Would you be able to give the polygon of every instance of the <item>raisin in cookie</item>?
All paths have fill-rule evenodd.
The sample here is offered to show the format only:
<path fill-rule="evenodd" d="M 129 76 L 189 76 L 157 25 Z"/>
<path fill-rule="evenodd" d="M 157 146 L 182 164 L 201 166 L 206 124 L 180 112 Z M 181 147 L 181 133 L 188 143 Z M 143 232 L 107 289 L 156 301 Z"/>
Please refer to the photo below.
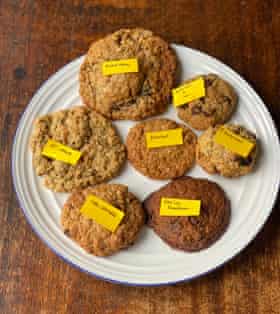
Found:
<path fill-rule="evenodd" d="M 227 122 L 230 118 L 236 107 L 237 103 L 237 95 L 232 87 L 229 83 L 222 79 L 218 76 L 214 74 L 202 75 L 202 77 L 204 80 L 206 96 L 196 100 L 195 100 L 181 106 L 177 107 L 178 117 L 187 123 L 194 128 L 200 130 L 204 130 L 211 126 Z M 196 79 L 197 77 L 192 79 L 185 82 L 186 83 Z"/>
<path fill-rule="evenodd" d="M 245 158 L 237 154 L 230 151 L 214 141 L 214 136 L 219 128 L 221 126 L 211 127 L 208 129 L 198 138 L 198 142 L 196 151 L 196 155 L 197 163 L 206 171 L 211 174 L 215 174 L 216 173 L 228 177 L 236 177 L 244 175 L 252 171 L 256 161 L 258 149 L 258 144 L 256 138 L 256 136 L 245 128 L 238 125 L 228 124 L 224 126 L 226 126 L 229 130 L 242 137 L 254 143 L 255 146 L 247 157 Z"/>
<path fill-rule="evenodd" d="M 122 29 L 95 42 L 91 45 L 80 70 L 80 94 L 85 104 L 91 107 L 109 119 L 118 120 L 140 120 L 163 112 L 167 107 L 170 96 L 171 89 L 174 83 L 176 67 L 176 59 L 175 55 L 167 43 L 159 37 L 155 36 L 152 32 L 139 28 L 134 29 Z M 106 76 L 102 75 L 102 62 L 112 60 L 128 59 L 131 58 L 137 58 L 139 66 L 139 72 L 135 73 L 125 73 Z"/>
<path fill-rule="evenodd" d="M 63 110 L 40 117 L 35 123 L 31 139 L 31 148 L 33 155 L 33 165 L 37 175 L 43 176 L 46 187 L 57 192 L 70 192 L 74 189 L 79 188 L 84 188 L 90 185 L 103 182 L 117 175 L 119 171 L 126 159 L 125 147 L 110 121 L 85 106 L 78 106 L 67 110 Z M 77 164 L 73 166 L 67 163 L 48 158 L 42 155 L 43 148 L 50 138 L 73 149 L 79 150 L 82 154 Z"/>
<path fill-rule="evenodd" d="M 148 223 L 159 236 L 164 241 L 172 247 L 186 251 L 197 251 L 208 247 L 218 239 L 225 231 L 229 223 L 230 217 L 230 202 L 221 187 L 217 184 L 208 180 L 188 177 L 181 177 L 173 181 L 151 194 L 144 202 L 144 207 L 148 214 Z M 173 198 L 197 200 L 201 200 L 200 216 L 160 216 L 160 205 L 162 197 Z"/>
<path fill-rule="evenodd" d="M 107 256 L 117 252 L 121 249 L 125 248 L 132 244 L 136 239 L 142 226 L 145 224 L 145 213 L 140 202 L 133 194 L 129 192 L 126 186 L 118 184 L 100 184 L 100 185 L 73 192 L 66 202 L 62 210 L 61 217 L 61 222 L 64 232 L 88 252 L 97 256 Z M 109 203 L 125 213 L 123 218 L 115 231 L 111 232 L 104 227 L 93 220 L 82 215 L 80 210 L 88 195 L 93 195 Z"/>
<path fill-rule="evenodd" d="M 168 179 L 181 176 L 194 165 L 195 157 L 195 149 L 197 141 L 196 135 L 186 126 L 179 124 L 174 121 L 166 119 L 154 119 L 138 123 L 137 125 L 130 129 L 126 140 L 126 144 L 129 160 L 136 169 L 144 175 L 153 179 Z M 150 132 L 171 130 L 177 128 L 182 128 L 183 144 L 179 145 L 154 148 L 148 148 L 146 144 L 146 132 Z"/>

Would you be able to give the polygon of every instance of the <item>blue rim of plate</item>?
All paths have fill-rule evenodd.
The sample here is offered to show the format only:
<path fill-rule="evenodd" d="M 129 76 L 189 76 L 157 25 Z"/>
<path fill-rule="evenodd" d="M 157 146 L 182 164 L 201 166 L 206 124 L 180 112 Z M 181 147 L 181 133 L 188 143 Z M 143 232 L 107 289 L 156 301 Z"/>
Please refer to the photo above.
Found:
<path fill-rule="evenodd" d="M 129 286 L 142 287 L 151 287 L 171 285 L 188 282 L 206 275 L 220 268 L 233 259 L 249 246 L 253 242 L 256 237 L 262 230 L 264 226 L 271 214 L 276 202 L 278 193 L 279 193 L 280 181 L 278 182 L 278 186 L 275 190 L 274 197 L 270 211 L 264 221 L 246 245 L 241 248 L 233 255 L 223 262 L 209 270 L 193 277 L 189 277 L 178 280 L 161 283 L 133 283 L 125 281 L 117 280 L 102 276 L 87 270 L 81 267 L 62 255 L 47 242 L 28 218 L 26 207 L 25 209 L 16 186 L 14 170 L 15 164 L 14 152 L 15 148 L 15 142 L 20 126 L 30 104 L 36 96 L 43 89 L 44 85 L 48 82 L 61 70 L 65 70 L 73 64 L 79 57 L 62 67 L 54 73 L 45 81 L 41 85 L 35 93 L 22 113 L 21 113 L 17 128 L 14 134 L 11 155 L 12 163 L 11 168 L 13 184 L 17 199 L 26 219 L 34 232 L 44 244 L 60 258 L 68 264 L 85 273 L 107 282 Z M 260 96 L 256 92 L 253 87 L 234 70 L 230 67 L 218 59 L 198 50 L 178 44 L 175 45 L 185 48 L 222 64 L 229 70 L 234 72 L 242 82 L 246 84 L 255 94 L 256 97 L 264 104 Z M 278 139 L 278 146 L 280 146 L 279 135 L 273 118 L 265 105 L 263 105 L 263 108 L 270 117 L 272 122 L 272 126 Z"/>

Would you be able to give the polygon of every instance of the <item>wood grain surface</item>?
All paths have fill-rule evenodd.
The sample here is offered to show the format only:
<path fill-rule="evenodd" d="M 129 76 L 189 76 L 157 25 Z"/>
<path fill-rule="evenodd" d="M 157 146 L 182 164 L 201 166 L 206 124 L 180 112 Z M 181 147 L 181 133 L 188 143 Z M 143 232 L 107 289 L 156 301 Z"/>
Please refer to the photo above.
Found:
<path fill-rule="evenodd" d="M 195 0 L 191 1 L 123 0 L 82 1 L 58 0 L 0 0 L 0 198 L 0 313 L 26 313 L 30 314 L 51 313 L 104 313 L 112 314 L 133 313 L 166 314 L 189 313 L 226 313 L 247 314 L 280 313 L 280 208 L 278 199 L 271 217 L 261 232 L 245 251 L 223 267 L 208 275 L 191 282 L 172 286 L 148 288 L 122 286 L 95 279 L 66 264 L 46 247 L 31 230 L 20 209 L 12 185 L 10 156 L 13 137 L 20 116 L 33 94 L 44 81 L 62 66 L 85 52 L 92 41 L 120 28 L 139 26 L 150 29 L 171 42 L 181 43 L 213 55 L 231 66 L 251 83 L 264 100 L 278 127 L 280 122 L 280 35 L 280 1 Z"/>

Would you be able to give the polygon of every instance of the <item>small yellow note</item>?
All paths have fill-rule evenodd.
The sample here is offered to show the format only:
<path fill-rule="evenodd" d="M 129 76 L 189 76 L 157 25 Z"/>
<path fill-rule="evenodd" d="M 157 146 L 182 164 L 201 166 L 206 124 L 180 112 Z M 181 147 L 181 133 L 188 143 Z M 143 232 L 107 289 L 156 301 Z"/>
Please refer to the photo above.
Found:
<path fill-rule="evenodd" d="M 163 216 L 196 216 L 200 215 L 201 200 L 178 199 L 176 199 L 178 198 L 161 198 L 160 211 L 160 215 Z"/>
<path fill-rule="evenodd" d="M 80 210 L 83 215 L 87 218 L 95 220 L 96 222 L 112 232 L 114 232 L 120 223 L 124 216 L 124 212 L 121 211 L 105 201 L 93 195 L 89 195 Z"/>
<path fill-rule="evenodd" d="M 73 149 L 58 142 L 53 140 L 49 139 L 43 148 L 42 153 L 42 155 L 50 158 L 74 165 L 77 163 L 81 155 L 81 152 Z"/>
<path fill-rule="evenodd" d="M 114 74 L 127 73 L 138 72 L 138 61 L 136 58 L 132 58 L 130 59 L 125 59 L 119 60 L 107 61 L 102 63 L 102 71 L 103 75 L 110 75 Z"/>
<path fill-rule="evenodd" d="M 173 129 L 164 131 L 152 132 L 148 132 L 144 135 L 146 135 L 146 143 L 148 148 L 152 148 L 168 146 L 180 145 L 183 144 L 183 139 L 182 128 L 176 128 L 178 129 Z"/>
<path fill-rule="evenodd" d="M 172 90 L 173 99 L 173 103 L 175 107 L 177 107 L 183 105 L 196 99 L 198 99 L 205 96 L 205 88 L 204 81 L 202 77 L 200 77 L 186 84 L 179 86 L 179 87 Z"/>
<path fill-rule="evenodd" d="M 254 147 L 255 145 L 256 144 L 234 133 L 224 126 L 223 126 L 219 128 L 214 137 L 214 141 L 219 144 L 223 146 L 227 149 L 245 158 L 247 157 Z"/>

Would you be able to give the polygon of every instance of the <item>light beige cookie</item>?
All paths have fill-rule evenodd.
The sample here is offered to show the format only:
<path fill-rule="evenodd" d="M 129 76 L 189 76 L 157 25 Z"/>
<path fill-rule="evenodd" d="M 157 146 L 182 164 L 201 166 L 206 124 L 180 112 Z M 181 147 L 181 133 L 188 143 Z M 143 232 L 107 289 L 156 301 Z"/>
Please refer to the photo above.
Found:
<path fill-rule="evenodd" d="M 200 130 L 204 130 L 211 126 L 213 126 L 227 122 L 230 118 L 236 107 L 238 98 L 236 93 L 230 84 L 215 74 L 210 74 L 206 75 L 198 76 L 183 83 L 187 83 L 201 76 L 204 80 L 206 94 L 205 97 L 192 101 L 177 108 L 178 117 L 194 128 Z"/>
<path fill-rule="evenodd" d="M 122 142 L 111 122 L 92 110 L 84 106 L 78 106 L 70 109 L 60 111 L 43 116 L 36 120 L 31 138 L 30 144 L 33 155 L 33 165 L 37 175 L 43 176 L 46 187 L 57 192 L 70 192 L 77 188 L 84 188 L 88 186 L 103 182 L 110 179 L 118 174 L 126 159 L 125 147 Z M 42 155 L 43 148 L 49 139 L 54 140 L 71 148 L 80 151 L 82 154 L 76 165 L 71 165 L 67 163 L 49 158 Z"/>
<path fill-rule="evenodd" d="M 68 199 L 63 207 L 61 215 L 61 223 L 65 233 L 89 253 L 99 256 L 107 256 L 117 252 L 122 249 L 132 245 L 137 238 L 139 232 L 145 221 L 145 214 L 141 204 L 135 196 L 129 192 L 126 186 L 118 184 L 102 184 L 97 186 L 75 191 Z M 93 195 L 109 203 L 126 214 L 123 218 L 115 231 L 111 232 L 103 226 L 99 224 L 94 220 L 86 217 L 79 211 L 89 195 Z"/>
<path fill-rule="evenodd" d="M 139 120 L 162 113 L 166 110 L 170 97 L 172 87 L 174 83 L 176 67 L 176 59 L 175 55 L 169 46 L 164 40 L 147 30 L 138 28 L 134 29 L 122 29 L 97 41 L 92 44 L 80 69 L 80 94 L 85 104 L 89 106 L 109 119 L 118 120 Z M 104 61 L 137 58 L 140 70 L 136 73 L 124 73 L 104 76 L 102 72 L 102 65 Z"/>
<path fill-rule="evenodd" d="M 211 174 L 217 173 L 227 177 L 236 177 L 244 175 L 251 172 L 256 162 L 257 157 L 258 153 L 258 145 L 255 134 L 249 131 L 244 127 L 238 125 L 228 124 L 227 123 L 226 127 L 233 132 L 238 135 L 256 144 L 255 146 L 246 159 L 237 154 L 230 151 L 214 141 L 214 136 L 219 128 L 221 126 L 211 127 L 208 129 L 198 138 L 198 142 L 196 150 L 196 159 L 198 164 L 206 171 Z"/>

